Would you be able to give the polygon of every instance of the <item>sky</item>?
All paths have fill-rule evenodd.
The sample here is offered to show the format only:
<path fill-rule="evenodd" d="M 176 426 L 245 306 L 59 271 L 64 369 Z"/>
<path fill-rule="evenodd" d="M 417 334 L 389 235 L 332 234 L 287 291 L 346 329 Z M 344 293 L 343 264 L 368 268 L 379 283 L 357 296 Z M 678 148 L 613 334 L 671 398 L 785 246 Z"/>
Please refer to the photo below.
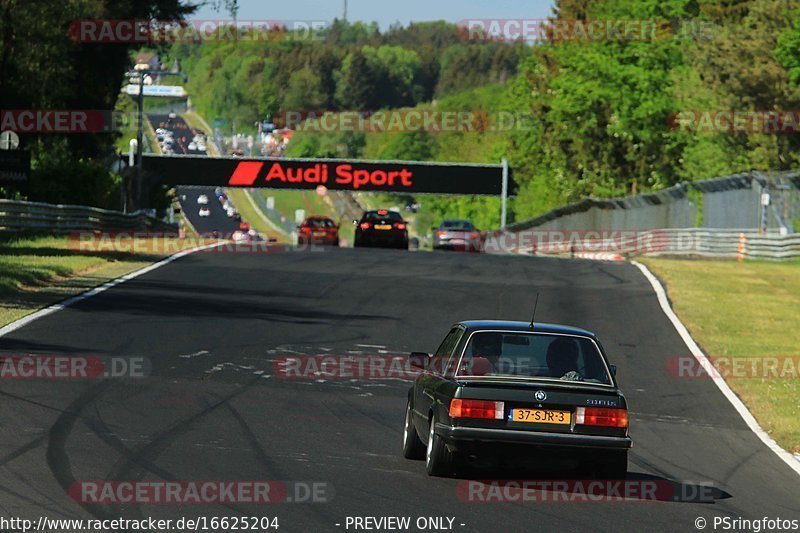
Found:
<path fill-rule="evenodd" d="M 348 20 L 369 22 L 377 21 L 383 29 L 396 22 L 407 24 L 412 21 L 445 20 L 451 22 L 480 19 L 541 19 L 552 15 L 553 0 L 352 0 L 348 0 Z M 329 21 L 342 17 L 344 0 L 239 0 L 238 20 L 298 20 Z M 207 6 L 201 8 L 190 19 L 207 20 L 229 19 L 228 13 Z"/>

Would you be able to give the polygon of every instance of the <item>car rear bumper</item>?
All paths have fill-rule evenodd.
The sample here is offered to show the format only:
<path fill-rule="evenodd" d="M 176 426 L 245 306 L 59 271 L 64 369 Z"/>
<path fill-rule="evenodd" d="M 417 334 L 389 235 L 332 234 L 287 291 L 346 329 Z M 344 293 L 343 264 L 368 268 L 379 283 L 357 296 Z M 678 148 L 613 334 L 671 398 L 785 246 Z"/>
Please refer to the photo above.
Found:
<path fill-rule="evenodd" d="M 433 241 L 432 246 L 437 249 L 446 249 L 453 250 L 464 249 L 477 250 L 481 248 L 482 243 L 478 240 L 441 239 L 437 239 Z"/>
<path fill-rule="evenodd" d="M 340 238 L 336 237 L 325 236 L 325 237 L 320 236 L 316 236 L 298 235 L 298 244 L 310 244 L 331 245 L 338 244 Z"/>
<path fill-rule="evenodd" d="M 632 447 L 632 440 L 629 436 L 621 437 L 599 436 L 500 429 L 457 427 L 449 426 L 438 422 L 435 427 L 435 433 L 451 444 L 466 443 L 521 444 L 543 446 L 566 447 L 573 447 L 591 449 L 609 449 L 626 450 Z"/>
<path fill-rule="evenodd" d="M 377 235 L 361 235 L 358 240 L 365 245 L 373 245 L 377 246 L 384 245 L 407 245 L 408 241 L 408 237 L 404 235 L 384 234 Z"/>

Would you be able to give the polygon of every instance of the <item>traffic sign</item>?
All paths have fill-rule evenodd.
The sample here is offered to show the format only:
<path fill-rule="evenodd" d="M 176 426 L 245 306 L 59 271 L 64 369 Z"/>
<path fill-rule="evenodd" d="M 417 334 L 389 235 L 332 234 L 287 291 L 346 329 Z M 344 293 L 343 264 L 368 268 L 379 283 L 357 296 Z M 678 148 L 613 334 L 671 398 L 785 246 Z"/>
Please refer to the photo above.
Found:
<path fill-rule="evenodd" d="M 8 130 L 4 130 L 0 135 L 0 150 L 16 150 L 19 145 L 19 137 L 14 131 Z"/>

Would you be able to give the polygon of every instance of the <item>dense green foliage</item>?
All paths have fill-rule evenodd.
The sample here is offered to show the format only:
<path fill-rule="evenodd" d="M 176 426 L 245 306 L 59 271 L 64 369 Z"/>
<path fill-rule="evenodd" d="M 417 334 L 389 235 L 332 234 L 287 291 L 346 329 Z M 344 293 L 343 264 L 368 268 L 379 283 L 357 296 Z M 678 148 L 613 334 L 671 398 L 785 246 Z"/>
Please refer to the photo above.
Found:
<path fill-rule="evenodd" d="M 193 104 L 206 117 L 225 116 L 241 128 L 250 128 L 258 120 L 277 116 L 286 111 L 333 110 L 373 110 L 411 106 L 459 91 L 512 77 L 526 48 L 519 44 L 471 41 L 457 26 L 442 22 L 416 23 L 406 27 L 394 27 L 381 34 L 375 25 L 337 21 L 329 28 L 316 33 L 272 31 L 243 35 L 241 39 L 199 43 L 189 42 L 176 43 L 171 50 L 171 57 L 177 57 L 190 79 L 188 86 Z"/>
<path fill-rule="evenodd" d="M 206 114 L 231 113 L 245 123 L 284 109 L 361 109 L 398 108 L 506 111 L 535 118 L 525 128 L 494 132 L 324 134 L 316 132 L 298 133 L 289 155 L 497 162 L 506 154 L 513 165 L 517 190 L 511 217 L 520 220 L 586 196 L 615 196 L 659 189 L 681 182 L 755 169 L 781 170 L 795 167 L 800 157 L 800 137 L 796 134 L 698 131 L 678 125 L 682 110 L 708 116 L 727 111 L 800 110 L 800 18 L 797 1 L 745 0 L 714 2 L 707 0 L 559 0 L 555 20 L 657 20 L 659 30 L 646 38 L 554 41 L 527 48 L 495 42 L 469 43 L 455 27 L 442 23 L 418 24 L 381 34 L 374 25 L 338 23 L 324 38 L 314 42 L 285 40 L 269 43 L 181 45 L 179 51 L 199 73 L 196 102 Z M 424 203 L 442 216 L 469 216 L 485 226 L 496 224 L 496 199 L 428 197 Z"/>
<path fill-rule="evenodd" d="M 188 87 L 194 107 L 208 119 L 225 116 L 241 131 L 268 117 L 280 118 L 288 110 L 323 110 L 434 109 L 512 113 L 527 126 L 503 131 L 378 133 L 374 132 L 297 132 L 288 155 L 494 162 L 507 155 L 513 166 L 517 194 L 512 204 L 512 217 L 520 220 L 586 196 L 614 196 L 663 188 L 676 183 L 754 169 L 775 170 L 795 168 L 800 158 L 800 134 L 745 131 L 716 133 L 677 127 L 683 111 L 795 111 L 800 109 L 800 0 L 557 0 L 554 18 L 558 20 L 658 20 L 658 32 L 650 39 L 555 40 L 534 46 L 496 41 L 471 41 L 462 28 L 443 22 L 426 22 L 380 31 L 376 24 L 338 22 L 314 35 L 277 30 L 244 35 L 242 39 L 176 43 L 160 51 L 167 65 L 176 57 L 189 77 Z M 4 108 L 46 108 L 113 109 L 130 51 L 125 45 L 88 45 L 71 42 L 65 29 L 76 18 L 166 18 L 182 16 L 179 0 L 36 2 L 0 0 L 0 95 Z M 115 139 L 101 135 L 37 135 L 22 139 L 34 152 L 36 174 L 32 195 L 43 200 L 113 202 L 115 182 L 95 161 L 107 153 Z M 423 202 L 441 216 L 468 216 L 485 228 L 497 223 L 497 199 L 429 197 Z M 57 170 L 68 162 L 85 168 L 68 177 Z M 216 1 L 230 11 L 236 10 L 236 1 Z M 68 183 L 72 179 L 83 179 L 84 185 Z"/>
<path fill-rule="evenodd" d="M 80 43 L 71 39 L 69 31 L 71 22 L 83 19 L 142 20 L 179 18 L 191 11 L 178 0 L 79 0 L 61 1 L 0 0 L 0 101 L 3 109 L 82 110 L 110 110 L 115 108 L 124 74 L 129 66 L 130 45 L 115 43 Z M 21 146 L 32 151 L 32 173 L 28 197 L 36 200 L 118 207 L 117 179 L 110 174 L 102 160 L 113 150 L 115 139 L 113 134 L 42 134 L 21 134 Z"/>
<path fill-rule="evenodd" d="M 508 88 L 515 106 L 532 111 L 538 118 L 537 128 L 512 136 L 512 162 L 521 188 L 514 207 L 518 219 L 585 196 L 613 196 L 662 188 L 684 180 L 694 180 L 754 169 L 785 169 L 796 167 L 800 152 L 800 137 L 796 134 L 774 134 L 749 131 L 716 133 L 675 127 L 674 117 L 681 111 L 748 111 L 797 110 L 800 103 L 796 86 L 800 78 L 800 35 L 796 1 L 744 0 L 718 2 L 690 0 L 618 0 L 607 2 L 588 0 L 563 0 L 557 3 L 559 19 L 651 19 L 670 22 L 654 39 L 637 41 L 559 42 L 537 47 L 521 66 L 521 75 Z"/>

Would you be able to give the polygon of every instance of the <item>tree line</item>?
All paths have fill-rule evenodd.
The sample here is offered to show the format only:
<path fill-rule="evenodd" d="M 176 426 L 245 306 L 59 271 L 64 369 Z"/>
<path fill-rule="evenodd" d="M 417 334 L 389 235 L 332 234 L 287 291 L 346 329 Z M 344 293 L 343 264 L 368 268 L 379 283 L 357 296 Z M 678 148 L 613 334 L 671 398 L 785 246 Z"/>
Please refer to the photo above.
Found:
<path fill-rule="evenodd" d="M 239 124 L 248 125 L 287 110 L 374 110 L 412 106 L 469 88 L 510 79 L 516 74 L 518 65 L 527 51 L 521 44 L 495 41 L 478 42 L 470 39 L 463 28 L 443 22 L 413 23 L 407 27 L 395 26 L 382 33 L 377 25 L 337 20 L 322 30 L 311 32 L 274 29 L 271 35 L 242 35 L 242 39 L 175 43 L 167 53 L 168 59 L 178 58 L 182 67 L 189 75 L 189 87 L 193 103 L 202 114 L 209 116 L 223 116 Z"/>
<path fill-rule="evenodd" d="M 381 31 L 376 24 L 337 22 L 308 36 L 277 28 L 272 38 L 171 43 L 154 48 L 169 66 L 176 57 L 189 77 L 188 87 L 194 106 L 207 118 L 223 116 L 244 127 L 287 110 L 371 110 L 415 107 L 504 110 L 534 117 L 528 128 L 500 133 L 315 134 L 297 138 L 291 151 L 294 155 L 333 155 L 495 162 L 505 154 L 511 161 L 518 191 L 510 213 L 517 221 L 586 196 L 612 196 L 657 190 L 680 182 L 751 170 L 784 170 L 796 167 L 800 158 L 799 126 L 772 131 L 757 127 L 719 131 L 684 122 L 682 118 L 730 113 L 787 114 L 800 110 L 800 0 L 556 0 L 553 18 L 568 28 L 576 21 L 657 20 L 659 30 L 648 39 L 627 39 L 619 35 L 601 39 L 547 40 L 532 45 L 494 40 L 471 40 L 463 28 L 443 22 L 417 23 Z M 112 109 L 118 100 L 134 47 L 129 45 L 76 43 L 68 37 L 69 23 L 80 18 L 139 19 L 183 18 L 191 11 L 178 0 L 37 2 L 0 0 L 0 97 L 4 109 Z M 115 140 L 108 134 L 56 135 L 23 135 L 23 141 L 35 154 L 31 198 L 49 201 L 72 201 L 113 206 L 115 183 L 102 162 Z M 486 200 L 457 201 L 459 212 L 482 212 Z M 444 214 L 449 202 L 436 203 Z"/>

